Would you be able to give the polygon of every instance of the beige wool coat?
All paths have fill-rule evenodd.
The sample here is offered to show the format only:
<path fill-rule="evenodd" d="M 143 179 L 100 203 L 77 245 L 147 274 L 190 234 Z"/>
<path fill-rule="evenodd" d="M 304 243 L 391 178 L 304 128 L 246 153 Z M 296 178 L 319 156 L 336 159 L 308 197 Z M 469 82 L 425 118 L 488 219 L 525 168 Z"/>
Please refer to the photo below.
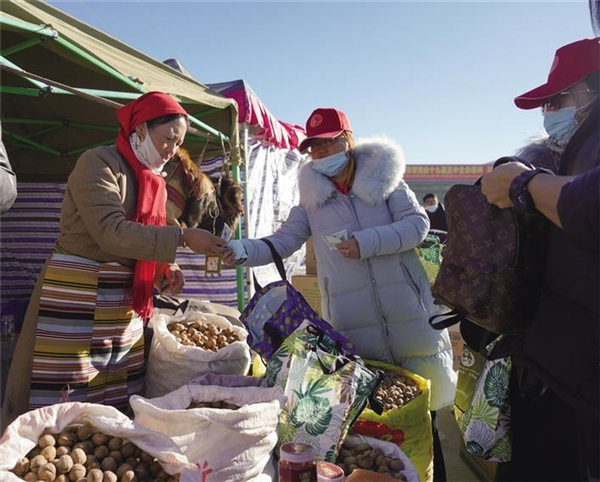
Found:
<path fill-rule="evenodd" d="M 179 238 L 179 227 L 144 226 L 132 220 L 136 211 L 138 189 L 135 175 L 114 146 L 91 149 L 82 154 L 70 176 L 61 210 L 60 225 L 60 235 L 55 244 L 55 251 L 103 262 L 117 262 L 126 266 L 133 266 L 136 259 L 151 260 L 170 263 L 174 262 Z M 38 316 L 40 294 L 46 269 L 45 264 L 31 298 L 11 364 L 1 418 L 2 431 L 18 416 L 28 410 L 31 374 Z"/>

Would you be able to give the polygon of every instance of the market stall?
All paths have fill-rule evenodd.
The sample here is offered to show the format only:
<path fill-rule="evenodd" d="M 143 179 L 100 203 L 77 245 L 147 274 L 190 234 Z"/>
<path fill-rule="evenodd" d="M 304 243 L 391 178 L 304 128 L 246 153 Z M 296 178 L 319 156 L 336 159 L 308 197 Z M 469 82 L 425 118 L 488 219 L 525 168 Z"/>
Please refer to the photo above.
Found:
<path fill-rule="evenodd" d="M 2 71 L 0 90 L 3 140 L 18 181 L 18 197 L 13 208 L 0 219 L 0 243 L 2 248 L 1 291 L 1 307 L 3 315 L 13 314 L 18 328 L 38 274 L 58 235 L 58 219 L 66 180 L 80 154 L 89 148 L 115 143 L 118 126 L 114 112 L 115 108 L 151 90 L 165 91 L 176 97 L 189 112 L 193 129 L 186 137 L 185 147 L 193 154 L 198 154 L 207 146 L 206 153 L 222 153 L 225 145 L 232 163 L 238 162 L 240 154 L 236 104 L 193 79 L 189 79 L 150 57 L 43 2 L 13 1 L 2 1 L 1 32 L 2 53 L 0 60 Z"/>

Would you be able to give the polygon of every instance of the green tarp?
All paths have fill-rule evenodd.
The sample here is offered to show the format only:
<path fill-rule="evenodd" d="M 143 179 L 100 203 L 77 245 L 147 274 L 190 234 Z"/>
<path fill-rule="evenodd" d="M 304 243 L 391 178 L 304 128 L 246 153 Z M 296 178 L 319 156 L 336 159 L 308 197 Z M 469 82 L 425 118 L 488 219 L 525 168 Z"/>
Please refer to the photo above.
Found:
<path fill-rule="evenodd" d="M 231 149 L 231 159 L 236 164 L 240 158 L 236 102 L 211 91 L 208 87 L 185 76 L 156 60 L 41 1 L 2 0 L 0 4 L 1 12 L 0 63 L 23 70 L 66 85 L 124 104 L 141 93 L 152 90 L 160 90 L 176 96 L 189 113 L 207 126 L 203 129 L 198 122 L 191 124 L 199 131 L 197 136 L 187 135 L 185 146 L 195 158 L 207 147 L 204 157 L 211 157 L 224 152 L 216 130 L 229 139 L 225 144 L 227 150 Z M 19 75 L 1 70 L 0 84 L 2 89 L 0 101 L 4 140 L 13 167 L 21 181 L 65 181 L 81 151 L 90 146 L 109 142 L 115 138 L 118 128 L 113 108 L 75 95 L 62 93 L 59 89 L 48 90 L 44 84 L 35 84 Z M 201 132 L 211 131 L 209 142 Z"/>

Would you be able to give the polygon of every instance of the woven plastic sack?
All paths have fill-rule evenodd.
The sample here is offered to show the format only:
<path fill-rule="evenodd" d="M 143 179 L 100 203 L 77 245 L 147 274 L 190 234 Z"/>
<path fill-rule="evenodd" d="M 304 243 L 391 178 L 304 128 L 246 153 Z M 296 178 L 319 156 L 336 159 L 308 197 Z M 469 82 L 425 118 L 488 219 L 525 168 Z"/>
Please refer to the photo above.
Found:
<path fill-rule="evenodd" d="M 168 474 L 180 474 L 180 482 L 218 482 L 211 474 L 210 461 L 204 460 L 198 465 L 191 464 L 174 442 L 168 437 L 151 430 L 137 426 L 123 414 L 113 407 L 89 403 L 71 402 L 52 405 L 28 412 L 20 416 L 9 425 L 0 440 L 0 480 L 4 482 L 22 482 L 22 479 L 9 471 L 32 449 L 36 446 L 40 436 L 47 430 L 51 433 L 60 433 L 70 424 L 89 423 L 102 433 L 126 439 L 159 461 Z"/>
<path fill-rule="evenodd" d="M 392 372 L 412 379 L 421 391 L 419 395 L 402 407 L 386 411 L 379 415 L 369 408 L 365 409 L 360 415 L 359 419 L 352 429 L 353 433 L 371 436 L 396 443 L 410 459 L 417 469 L 421 481 L 428 482 L 433 481 L 433 446 L 432 423 L 430 411 L 430 382 L 420 376 L 396 366 L 380 362 L 367 360 L 366 363 L 369 368 Z"/>
<path fill-rule="evenodd" d="M 192 312 L 179 316 L 170 316 L 159 313 L 151 318 L 150 325 L 154 332 L 151 344 L 146 379 L 145 395 L 150 398 L 163 396 L 187 384 L 193 379 L 208 373 L 246 375 L 250 366 L 250 355 L 249 348 L 246 342 L 247 332 L 243 328 L 233 325 L 226 319 L 220 315 Z M 212 324 L 233 330 L 241 341 L 237 341 L 214 352 L 194 346 L 185 346 L 176 341 L 175 337 L 169 331 L 166 325 L 175 321 L 185 322 L 198 321 L 207 324 Z"/>

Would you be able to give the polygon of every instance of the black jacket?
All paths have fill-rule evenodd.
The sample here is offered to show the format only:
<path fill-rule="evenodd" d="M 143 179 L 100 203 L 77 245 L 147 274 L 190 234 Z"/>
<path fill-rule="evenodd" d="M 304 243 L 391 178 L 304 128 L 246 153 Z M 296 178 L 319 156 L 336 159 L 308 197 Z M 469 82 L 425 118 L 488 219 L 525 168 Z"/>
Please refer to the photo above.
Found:
<path fill-rule="evenodd" d="M 526 363 L 557 395 L 588 416 L 596 419 L 600 417 L 599 393 L 600 389 L 600 240 L 599 236 L 600 210 L 600 120 L 598 103 L 588 118 L 574 134 L 561 157 L 559 175 L 579 175 L 576 179 L 562 189 L 558 205 L 558 210 L 563 229 L 552 226 L 550 237 L 543 297 L 537 314 L 523 344 L 523 356 Z"/>

